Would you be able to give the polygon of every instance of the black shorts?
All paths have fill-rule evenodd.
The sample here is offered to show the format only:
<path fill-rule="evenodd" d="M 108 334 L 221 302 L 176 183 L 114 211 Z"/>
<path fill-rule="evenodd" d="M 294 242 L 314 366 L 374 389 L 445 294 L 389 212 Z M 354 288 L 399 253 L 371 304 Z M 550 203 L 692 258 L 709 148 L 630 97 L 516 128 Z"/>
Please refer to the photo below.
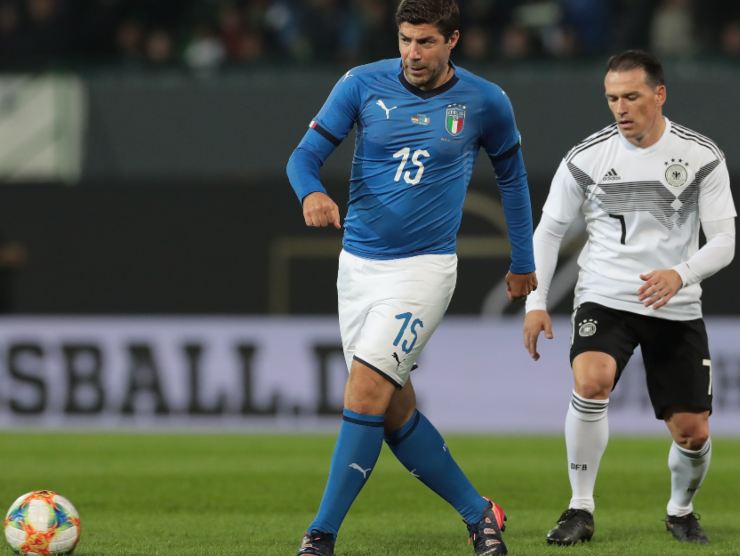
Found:
<path fill-rule="evenodd" d="M 574 313 L 572 340 L 570 355 L 571 364 L 578 354 L 589 351 L 603 352 L 612 356 L 617 362 L 616 385 L 637 344 L 641 347 L 646 374 L 649 396 L 657 418 L 662 420 L 669 407 L 685 411 L 712 411 L 711 369 L 707 335 L 703 320 L 676 321 L 647 316 L 609 308 L 589 301 L 579 306 Z"/>

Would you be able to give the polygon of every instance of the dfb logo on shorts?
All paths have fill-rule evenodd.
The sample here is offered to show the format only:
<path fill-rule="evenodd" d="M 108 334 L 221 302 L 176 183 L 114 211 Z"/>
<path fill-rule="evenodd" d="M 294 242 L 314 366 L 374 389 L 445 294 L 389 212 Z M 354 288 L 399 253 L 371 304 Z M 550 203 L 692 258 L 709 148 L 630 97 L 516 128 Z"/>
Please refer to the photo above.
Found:
<path fill-rule="evenodd" d="M 592 336 L 596 333 L 598 321 L 594 319 L 585 319 L 579 323 L 579 327 L 578 332 L 579 336 L 584 337 L 588 337 Z"/>

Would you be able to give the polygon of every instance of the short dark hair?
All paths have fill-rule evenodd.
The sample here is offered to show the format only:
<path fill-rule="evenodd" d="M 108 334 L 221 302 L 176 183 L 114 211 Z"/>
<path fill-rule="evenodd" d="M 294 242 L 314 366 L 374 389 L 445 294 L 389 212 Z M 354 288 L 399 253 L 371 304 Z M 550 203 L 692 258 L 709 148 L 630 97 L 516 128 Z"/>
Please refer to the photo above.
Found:
<path fill-rule="evenodd" d="M 413 25 L 428 24 L 435 25 L 447 42 L 454 31 L 460 29 L 460 16 L 459 7 L 456 0 L 400 0 L 395 16 L 397 27 L 406 22 Z"/>
<path fill-rule="evenodd" d="M 628 71 L 634 69 L 643 69 L 646 74 L 646 81 L 650 86 L 655 87 L 661 85 L 665 85 L 664 71 L 661 63 L 655 56 L 645 51 L 639 50 L 628 50 L 618 54 L 611 56 L 607 64 L 607 72 L 612 71 Z"/>

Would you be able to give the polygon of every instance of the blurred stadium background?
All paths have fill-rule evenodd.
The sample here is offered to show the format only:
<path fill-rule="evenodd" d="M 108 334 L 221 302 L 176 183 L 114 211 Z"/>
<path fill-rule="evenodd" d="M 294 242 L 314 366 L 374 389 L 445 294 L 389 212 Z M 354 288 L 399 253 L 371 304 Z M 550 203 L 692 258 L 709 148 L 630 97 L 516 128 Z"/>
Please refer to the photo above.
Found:
<path fill-rule="evenodd" d="M 397 54 L 392 0 L 0 0 L 0 424 L 4 426 L 194 426 L 302 430 L 335 426 L 344 375 L 336 323 L 335 272 L 340 239 L 336 232 L 307 230 L 283 170 L 287 158 L 337 78 L 350 66 Z M 727 154 L 736 202 L 740 201 L 737 92 L 740 88 L 740 2 L 721 0 L 461 0 L 464 33 L 454 61 L 500 83 L 512 98 L 522 134 L 536 222 L 553 172 L 568 147 L 609 122 L 601 84 L 607 54 L 629 47 L 651 48 L 666 61 L 669 96 L 666 115 L 713 138 Z M 506 304 L 501 282 L 509 258 L 500 205 L 489 161 L 478 161 L 460 235 L 460 278 L 449 316 L 425 354 L 416 380 L 421 404 L 446 431 L 559 433 L 570 386 L 567 362 L 568 320 L 580 230 L 571 231 L 553 291 L 558 319 L 555 337 L 538 365 L 529 361 L 519 339 L 521 304 Z M 740 434 L 740 266 L 736 263 L 706 283 L 704 299 L 713 352 L 716 431 Z M 616 432 L 659 432 L 642 386 L 640 362 L 635 360 L 612 404 Z M 343 202 L 352 146 L 349 138 L 328 162 L 322 175 L 333 197 Z M 505 418 L 492 420 L 487 412 L 492 403 Z"/>
<path fill-rule="evenodd" d="M 334 437 L 307 433 L 336 431 L 345 374 L 336 321 L 335 276 L 340 237 L 334 230 L 307 230 L 283 170 L 288 157 L 337 78 L 353 65 L 397 55 L 392 0 L 0 0 L 0 402 L 1 504 L 35 488 L 53 488 L 68 496 L 82 512 L 85 533 L 78 554 L 291 554 L 319 499 Z M 522 135 L 536 222 L 557 163 L 571 145 L 610 122 L 601 87 L 606 56 L 627 47 L 650 48 L 665 59 L 668 79 L 667 116 L 714 139 L 726 152 L 736 203 L 740 203 L 737 92 L 740 88 L 740 3 L 736 0 L 460 0 L 465 26 L 453 60 L 502 85 L 513 101 Z M 533 364 L 520 344 L 522 304 L 507 304 L 501 281 L 509 262 L 503 215 L 489 162 L 481 159 L 471 184 L 459 240 L 459 283 L 448 316 L 425 353 L 414 376 L 420 406 L 444 432 L 455 433 L 446 438 L 476 486 L 498 498 L 512 515 L 507 538 L 520 554 L 546 554 L 542 537 L 568 496 L 561 431 L 570 389 L 567 349 L 576 254 L 583 239 L 578 225 L 567 237 L 554 287 L 556 338 L 542 346 L 543 360 Z M 700 497 L 713 543 L 705 554 L 737 554 L 740 433 L 740 266 L 737 262 L 706 283 L 704 299 L 713 357 L 715 463 Z M 466 550 L 461 523 L 386 454 L 378 464 L 384 478 L 370 483 L 350 515 L 339 549 L 358 555 L 384 555 L 459 554 Z M 667 434 L 658 439 L 614 438 L 597 488 L 602 514 L 598 539 L 583 554 L 694 554 L 657 535 L 665 495 Z M 639 358 L 634 358 L 611 402 L 610 421 L 615 436 L 661 434 L 664 427 L 652 417 Z M 345 199 L 352 142 L 348 138 L 322 170 L 326 185 L 340 205 Z"/>

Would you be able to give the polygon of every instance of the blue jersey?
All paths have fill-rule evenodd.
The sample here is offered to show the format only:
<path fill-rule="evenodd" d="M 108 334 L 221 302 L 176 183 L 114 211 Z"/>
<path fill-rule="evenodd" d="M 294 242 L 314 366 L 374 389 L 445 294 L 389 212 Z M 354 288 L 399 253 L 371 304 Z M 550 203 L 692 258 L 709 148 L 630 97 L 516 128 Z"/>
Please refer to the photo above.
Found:
<path fill-rule="evenodd" d="M 413 86 L 404 78 L 400 59 L 390 59 L 351 69 L 338 82 L 291 158 L 287 174 L 300 200 L 313 191 L 325 191 L 319 180 L 318 171 L 326 158 L 353 128 L 357 127 L 347 214 L 344 221 L 343 249 L 360 257 L 379 259 L 399 258 L 423 254 L 454 254 L 466 191 L 479 149 L 484 148 L 493 161 L 502 195 L 512 249 L 512 272 L 524 273 L 534 271 L 532 248 L 532 219 L 526 175 L 520 150 L 520 137 L 509 100 L 499 87 L 457 66 L 454 76 L 437 89 L 425 91 Z"/>

